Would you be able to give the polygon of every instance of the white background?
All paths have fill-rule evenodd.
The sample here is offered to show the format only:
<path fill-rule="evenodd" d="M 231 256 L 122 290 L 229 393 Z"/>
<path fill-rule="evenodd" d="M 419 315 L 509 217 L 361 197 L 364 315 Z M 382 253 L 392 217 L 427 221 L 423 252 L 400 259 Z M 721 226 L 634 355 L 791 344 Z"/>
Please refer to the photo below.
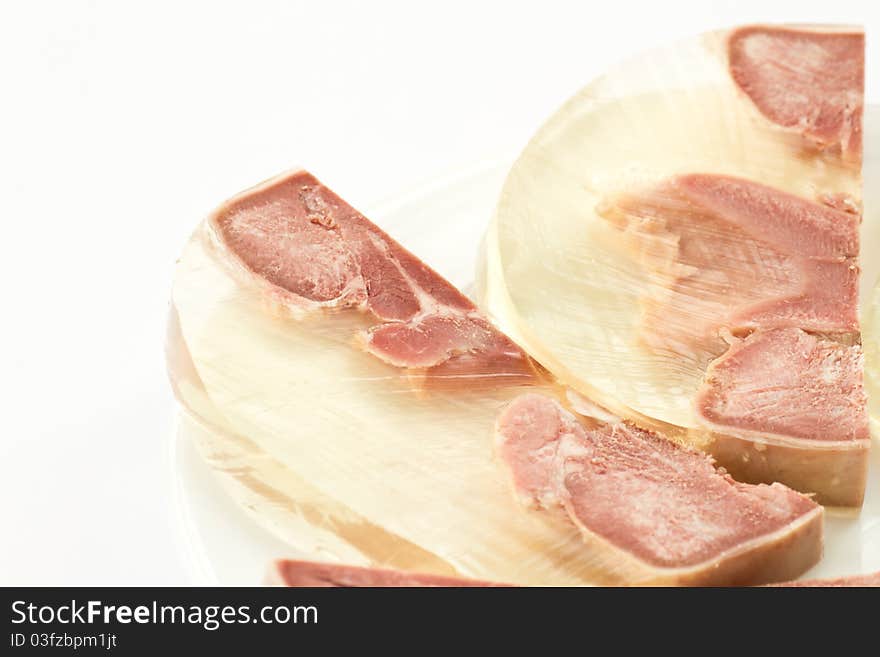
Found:
<path fill-rule="evenodd" d="M 0 10 L 0 304 L 0 584 L 185 584 L 191 582 L 174 530 L 168 449 L 174 408 L 163 369 L 163 335 L 173 262 L 189 231 L 212 206 L 241 189 L 294 165 L 305 165 L 354 204 L 362 208 L 414 184 L 523 145 L 531 132 L 567 97 L 610 64 L 644 48 L 712 28 L 753 21 L 864 23 L 869 35 L 869 97 L 877 98 L 874 40 L 880 32 L 880 12 L 867 1 L 596 2 L 308 2 L 8 2 Z"/>

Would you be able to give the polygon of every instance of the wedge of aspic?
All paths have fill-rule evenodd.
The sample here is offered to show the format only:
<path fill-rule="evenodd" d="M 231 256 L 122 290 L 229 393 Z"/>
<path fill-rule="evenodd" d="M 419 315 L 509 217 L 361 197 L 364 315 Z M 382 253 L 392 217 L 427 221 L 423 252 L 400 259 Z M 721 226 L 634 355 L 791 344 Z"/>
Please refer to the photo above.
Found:
<path fill-rule="evenodd" d="M 740 481 L 783 482 L 829 505 L 857 506 L 862 503 L 870 441 L 859 321 L 862 121 L 863 113 L 864 35 L 850 28 L 751 26 L 713 34 L 641 57 L 617 68 L 575 96 L 538 132 L 509 173 L 487 241 L 482 293 L 492 318 L 562 381 L 625 415 L 638 413 L 683 429 L 690 444 L 709 452 Z"/>
<path fill-rule="evenodd" d="M 674 532 L 679 551 L 665 559 L 636 549 L 635 528 L 615 516 L 589 517 L 581 512 L 592 493 L 588 488 L 558 494 L 563 503 L 530 510 L 516 499 L 517 464 L 493 446 L 493 426 L 501 446 L 511 439 L 509 418 L 527 397 L 553 405 L 569 427 L 580 427 L 581 448 L 615 430 L 614 418 L 574 420 L 558 382 L 485 318 L 462 294 L 309 174 L 296 171 L 265 183 L 225 203 L 197 230 L 177 265 L 169 360 L 174 387 L 202 447 L 238 499 L 264 519 L 264 524 L 301 550 L 347 563 L 514 584 L 710 584 L 767 582 L 794 578 L 818 561 L 822 548 L 822 509 L 808 498 L 781 486 L 743 486 L 715 470 L 709 458 L 650 432 L 628 429 L 632 454 L 650 454 L 662 444 L 672 468 L 699 470 L 695 480 L 647 476 L 637 462 L 617 462 L 613 469 L 620 500 L 608 489 L 600 507 L 619 506 L 635 488 L 668 504 L 649 533 L 661 542 Z M 558 421 L 549 414 L 528 423 L 530 430 L 558 432 Z M 548 475 L 565 481 L 569 460 L 554 461 Z M 694 515 L 700 523 L 677 529 L 683 515 Z M 706 495 L 683 494 L 705 486 Z M 690 538 L 698 548 L 680 551 Z"/>

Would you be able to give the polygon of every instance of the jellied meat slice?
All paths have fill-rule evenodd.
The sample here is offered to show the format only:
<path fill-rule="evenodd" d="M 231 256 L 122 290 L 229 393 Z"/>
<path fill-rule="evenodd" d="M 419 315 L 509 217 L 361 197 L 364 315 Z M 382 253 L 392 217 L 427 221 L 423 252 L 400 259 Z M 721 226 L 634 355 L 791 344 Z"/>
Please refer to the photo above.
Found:
<path fill-rule="evenodd" d="M 527 393 L 515 399 L 498 419 L 496 434 L 497 452 L 509 469 L 515 493 L 525 506 L 548 511 L 562 509 L 594 549 L 616 552 L 618 561 L 643 574 L 640 579 L 661 584 L 740 584 L 768 577 L 785 577 L 782 572 L 801 572 L 821 556 L 822 509 L 807 497 L 777 483 L 770 485 L 741 484 L 714 467 L 711 457 L 679 445 L 663 437 L 624 422 L 585 424 L 548 396 Z"/>

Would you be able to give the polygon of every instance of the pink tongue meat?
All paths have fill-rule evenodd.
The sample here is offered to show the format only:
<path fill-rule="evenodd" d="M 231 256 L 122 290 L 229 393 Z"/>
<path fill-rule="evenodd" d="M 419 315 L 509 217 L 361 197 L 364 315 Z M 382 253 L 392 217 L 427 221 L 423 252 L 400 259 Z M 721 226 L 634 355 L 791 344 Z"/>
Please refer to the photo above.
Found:
<path fill-rule="evenodd" d="M 292 560 L 279 560 L 274 562 L 266 579 L 266 584 L 293 587 L 491 587 L 504 585 L 463 578 L 413 573 L 397 570 L 359 567 L 326 563 Z"/>
<path fill-rule="evenodd" d="M 737 332 L 789 326 L 836 335 L 858 332 L 858 236 L 860 217 L 743 179 L 709 174 L 693 174 L 675 178 L 647 192 L 620 197 L 600 209 L 604 217 L 624 232 L 638 252 L 645 269 L 665 284 L 646 300 L 640 337 L 653 350 L 671 352 L 704 366 L 727 349 L 721 329 Z"/>
<path fill-rule="evenodd" d="M 581 423 L 554 400 L 537 394 L 525 394 L 515 399 L 498 419 L 496 434 L 497 452 L 509 470 L 516 496 L 529 507 L 551 511 L 561 509 L 595 549 L 613 552 L 615 562 L 630 561 L 648 582 L 688 584 L 747 583 L 764 578 L 771 580 L 785 579 L 804 570 L 820 558 L 822 511 L 812 500 L 780 484 L 754 485 L 738 483 L 714 467 L 710 457 L 628 424 Z"/>
<path fill-rule="evenodd" d="M 735 344 L 709 367 L 706 382 L 697 401 L 698 412 L 707 422 L 727 428 L 733 427 L 763 435 L 770 433 L 816 441 L 869 440 L 870 436 L 866 410 L 867 401 L 862 382 L 862 354 L 859 346 L 846 346 L 794 328 L 758 332 Z"/>
<path fill-rule="evenodd" d="M 783 127 L 799 132 L 820 148 L 838 148 L 847 160 L 858 162 L 861 158 L 864 63 L 864 35 L 859 32 L 828 31 L 824 32 L 778 27 L 742 27 L 731 34 L 728 46 L 730 73 L 736 83 L 767 119 Z"/>
<path fill-rule="evenodd" d="M 212 219 L 217 236 L 247 269 L 282 291 L 285 303 L 303 312 L 325 308 L 355 308 L 374 317 L 378 323 L 359 336 L 367 351 L 397 367 L 425 371 L 427 384 L 444 386 L 444 381 L 467 378 L 469 386 L 526 383 L 535 378 L 536 366 L 522 350 L 485 320 L 470 300 L 306 171 L 291 174 L 227 203 Z"/>

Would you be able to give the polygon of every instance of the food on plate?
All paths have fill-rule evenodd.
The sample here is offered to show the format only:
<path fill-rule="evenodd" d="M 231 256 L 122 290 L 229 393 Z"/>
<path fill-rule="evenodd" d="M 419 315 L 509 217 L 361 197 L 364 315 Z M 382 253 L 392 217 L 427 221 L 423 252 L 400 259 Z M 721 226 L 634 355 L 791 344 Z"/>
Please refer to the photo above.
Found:
<path fill-rule="evenodd" d="M 777 483 L 770 485 L 741 484 L 714 467 L 710 457 L 626 422 L 608 423 L 576 417 L 551 398 L 535 394 L 524 394 L 516 398 L 499 417 L 496 430 L 498 451 L 509 468 L 515 494 L 525 506 L 549 512 L 563 512 L 595 552 L 609 551 L 627 580 L 673 585 L 732 585 L 777 578 L 784 572 L 802 573 L 821 557 L 822 509 L 807 497 Z"/>
<path fill-rule="evenodd" d="M 859 313 L 864 36 L 859 29 L 750 26 L 716 33 L 638 58 L 611 71 L 570 100 L 534 137 L 508 175 L 485 245 L 481 292 L 490 315 L 504 331 L 564 383 L 623 417 L 648 417 L 680 430 L 684 442 L 709 453 L 740 482 L 781 482 L 829 506 L 860 506 L 864 496 L 870 440 Z"/>
<path fill-rule="evenodd" d="M 352 564 L 516 584 L 567 584 L 758 583 L 795 578 L 819 559 L 822 547 L 822 509 L 808 498 L 782 486 L 737 485 L 715 469 L 707 457 L 677 446 L 661 435 L 592 417 L 588 398 L 566 395 L 563 387 L 456 289 L 308 173 L 300 171 L 275 178 L 226 202 L 195 232 L 179 262 L 175 278 L 168 358 L 174 387 L 202 447 L 238 499 L 263 519 L 263 523 L 296 547 Z M 626 427 L 632 450 L 662 450 L 696 470 L 691 483 L 705 492 L 698 523 L 682 523 L 680 504 L 655 505 L 656 539 L 665 531 L 675 543 L 661 560 L 647 557 L 631 544 L 633 528 L 594 521 L 584 516 L 585 497 L 567 488 L 555 493 L 580 509 L 573 515 L 528 512 L 510 493 L 507 456 L 524 398 L 545 400 L 579 437 L 617 435 Z M 624 497 L 633 483 L 653 475 L 619 465 L 606 483 L 621 482 Z M 689 484 L 678 478 L 673 485 L 651 487 L 660 500 L 682 494 Z M 584 529 L 613 545 L 584 545 Z M 493 455 L 492 430 L 497 420 L 502 456 Z M 555 465 L 575 468 L 575 455 Z M 597 509 L 616 505 L 607 494 Z M 579 420 L 560 405 L 579 409 Z M 683 549 L 690 540 L 703 547 Z M 520 456 L 530 446 L 517 443 Z"/>

